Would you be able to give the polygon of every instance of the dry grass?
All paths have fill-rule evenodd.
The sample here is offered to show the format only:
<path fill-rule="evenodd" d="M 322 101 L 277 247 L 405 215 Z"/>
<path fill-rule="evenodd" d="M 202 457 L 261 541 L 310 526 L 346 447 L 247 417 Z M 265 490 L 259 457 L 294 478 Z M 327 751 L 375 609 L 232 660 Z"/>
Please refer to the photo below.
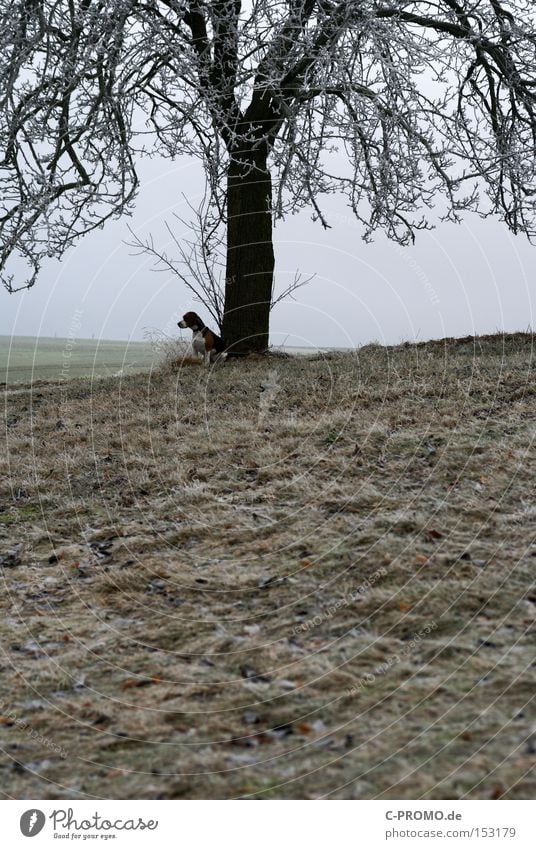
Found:
<path fill-rule="evenodd" d="M 6 453 L 1 466 L 0 559 L 4 579 L 0 708 L 3 794 L 14 798 L 321 798 L 533 798 L 536 792 L 534 718 L 535 563 L 533 477 L 536 387 L 530 335 L 386 348 L 371 345 L 355 354 L 233 362 L 208 370 L 187 367 L 123 379 L 77 380 L 5 396 Z"/>

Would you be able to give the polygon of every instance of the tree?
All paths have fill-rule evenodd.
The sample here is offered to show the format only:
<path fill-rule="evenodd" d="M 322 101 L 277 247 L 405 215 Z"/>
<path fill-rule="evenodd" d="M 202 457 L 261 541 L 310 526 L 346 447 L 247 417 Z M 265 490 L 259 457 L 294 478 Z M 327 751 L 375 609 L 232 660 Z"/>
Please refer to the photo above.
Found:
<path fill-rule="evenodd" d="M 466 209 L 500 216 L 512 231 L 535 235 L 536 147 L 536 13 L 532 0 L 213 0 L 20 0 L 16 3 L 0 0 L 1 162 L 0 238 L 3 281 L 10 291 L 19 285 L 8 269 L 13 256 L 21 255 L 30 266 L 25 285 L 33 285 L 45 256 L 60 257 L 77 238 L 132 208 L 138 187 L 136 162 L 141 155 L 177 156 L 184 153 L 202 158 L 213 210 L 227 225 L 223 339 L 238 352 L 266 347 L 274 267 L 272 220 L 306 206 L 327 227 L 321 196 L 343 191 L 366 239 L 379 227 L 402 244 L 414 238 L 415 231 L 430 226 L 430 212 L 442 196 L 441 217 L 457 220 Z"/>

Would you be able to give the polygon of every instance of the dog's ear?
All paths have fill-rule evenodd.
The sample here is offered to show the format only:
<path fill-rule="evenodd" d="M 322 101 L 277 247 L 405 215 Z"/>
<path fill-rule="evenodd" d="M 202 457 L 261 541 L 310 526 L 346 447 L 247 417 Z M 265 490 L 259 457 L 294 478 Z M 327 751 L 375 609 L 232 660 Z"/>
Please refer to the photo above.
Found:
<path fill-rule="evenodd" d="M 189 311 L 183 317 L 184 326 L 191 328 L 195 326 L 200 324 L 200 320 L 196 313 Z"/>

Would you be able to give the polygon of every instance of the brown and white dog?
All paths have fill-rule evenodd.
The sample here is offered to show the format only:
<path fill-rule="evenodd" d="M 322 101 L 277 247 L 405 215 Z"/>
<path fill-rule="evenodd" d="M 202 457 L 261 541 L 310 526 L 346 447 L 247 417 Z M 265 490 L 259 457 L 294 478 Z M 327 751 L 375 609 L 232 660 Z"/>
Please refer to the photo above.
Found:
<path fill-rule="evenodd" d="M 223 353 L 224 347 L 222 339 L 207 327 L 198 315 L 194 312 L 187 312 L 177 324 L 181 329 L 190 328 L 193 332 L 192 348 L 195 354 L 203 355 L 205 366 L 207 366 L 221 357 L 226 359 L 226 354 Z"/>

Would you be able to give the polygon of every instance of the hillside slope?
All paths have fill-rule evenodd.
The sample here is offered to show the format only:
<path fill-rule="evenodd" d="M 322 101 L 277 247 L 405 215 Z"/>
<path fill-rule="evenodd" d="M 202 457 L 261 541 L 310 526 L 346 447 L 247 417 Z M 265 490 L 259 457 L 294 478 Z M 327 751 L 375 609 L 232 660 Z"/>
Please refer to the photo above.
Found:
<path fill-rule="evenodd" d="M 2 595 L 0 703 L 1 785 L 5 798 L 378 798 L 533 798 L 536 793 L 534 719 L 535 564 L 534 447 L 536 402 L 532 337 L 520 335 L 392 348 L 369 346 L 354 354 L 232 362 L 209 371 L 193 367 L 123 378 L 52 383 L 6 395 L 0 482 L 0 561 L 4 587 Z"/>

